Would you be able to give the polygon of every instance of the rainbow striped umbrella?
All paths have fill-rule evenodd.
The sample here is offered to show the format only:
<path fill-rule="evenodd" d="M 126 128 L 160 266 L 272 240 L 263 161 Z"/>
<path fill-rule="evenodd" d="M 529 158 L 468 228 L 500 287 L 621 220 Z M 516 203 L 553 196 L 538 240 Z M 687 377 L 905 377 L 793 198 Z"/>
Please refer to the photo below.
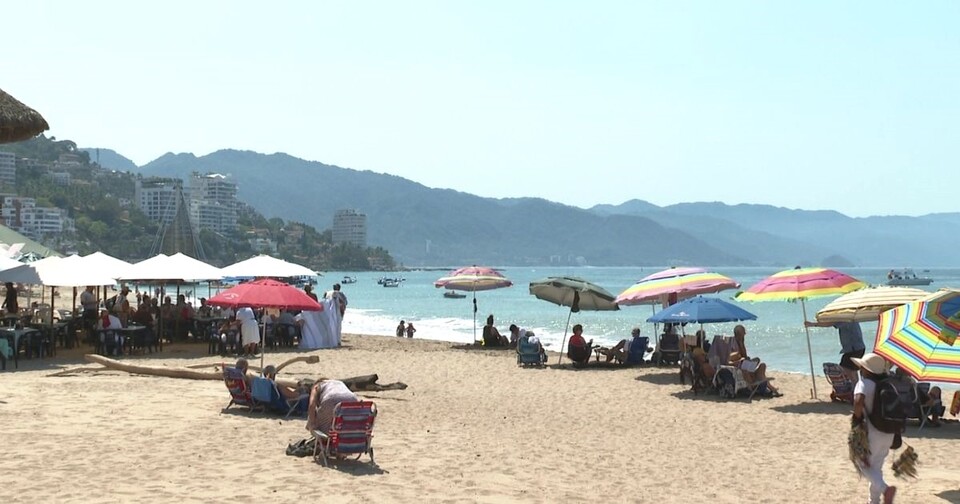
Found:
<path fill-rule="evenodd" d="M 842 295 L 866 287 L 865 283 L 843 273 L 831 269 L 815 267 L 811 268 L 798 268 L 782 271 L 768 277 L 735 296 L 735 300 L 756 302 L 765 301 L 801 301 L 804 323 L 807 320 L 805 300 L 809 298 Z M 816 398 L 817 394 L 809 332 L 809 328 L 804 324 L 806 334 L 811 375 L 811 379 L 813 383 L 812 396 Z"/>
<path fill-rule="evenodd" d="M 455 270 L 434 282 L 435 287 L 453 290 L 460 290 L 473 292 L 474 343 L 476 341 L 476 317 L 477 309 L 476 292 L 513 286 L 513 283 L 493 268 L 485 267 L 470 266 Z"/>
<path fill-rule="evenodd" d="M 957 334 L 960 329 L 960 290 L 943 289 L 921 300 L 905 304 L 881 314 L 874 351 L 920 381 L 936 381 L 960 383 L 960 346 L 954 346 Z"/>
<path fill-rule="evenodd" d="M 699 268 L 686 267 L 684 268 L 672 268 L 647 276 L 625 290 L 617 296 L 615 303 L 626 306 L 641 304 L 648 304 L 659 299 L 664 295 L 676 294 L 679 300 L 702 294 L 713 293 L 740 287 L 739 283 L 725 276 Z"/>

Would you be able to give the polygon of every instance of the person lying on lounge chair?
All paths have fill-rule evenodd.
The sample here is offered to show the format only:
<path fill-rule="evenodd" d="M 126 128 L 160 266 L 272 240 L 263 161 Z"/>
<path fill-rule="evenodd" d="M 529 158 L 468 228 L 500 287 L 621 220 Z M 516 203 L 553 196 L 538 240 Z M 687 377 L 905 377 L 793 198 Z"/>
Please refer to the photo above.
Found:
<path fill-rule="evenodd" d="M 263 376 L 273 382 L 276 386 L 280 394 L 286 399 L 298 399 L 300 396 L 300 392 L 293 388 L 276 383 L 277 369 L 275 365 L 266 365 L 263 370 Z"/>
<path fill-rule="evenodd" d="M 587 341 L 582 337 L 583 328 L 581 324 L 576 324 L 573 328 L 573 334 L 569 339 L 567 357 L 576 365 L 586 365 L 589 361 L 592 350 L 592 339 Z"/>

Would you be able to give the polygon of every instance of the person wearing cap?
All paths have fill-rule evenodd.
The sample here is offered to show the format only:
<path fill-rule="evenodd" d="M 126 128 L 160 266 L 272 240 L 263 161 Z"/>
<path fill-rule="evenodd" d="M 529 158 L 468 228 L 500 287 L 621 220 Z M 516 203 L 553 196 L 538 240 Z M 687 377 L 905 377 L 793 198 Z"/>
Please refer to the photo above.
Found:
<path fill-rule="evenodd" d="M 869 416 L 872 410 L 878 381 L 885 379 L 887 372 L 887 365 L 883 358 L 873 352 L 865 354 L 862 358 L 851 358 L 852 362 L 857 365 L 860 370 L 860 378 L 854 389 L 854 409 L 852 422 L 855 426 L 860 423 L 865 424 L 870 452 L 869 458 L 860 465 L 860 471 L 870 482 L 869 490 L 870 494 L 869 503 L 874 504 L 880 504 L 882 499 L 883 504 L 892 504 L 896 490 L 896 486 L 888 486 L 883 479 L 883 464 L 894 441 L 895 434 L 883 432 L 876 428 L 869 420 Z"/>

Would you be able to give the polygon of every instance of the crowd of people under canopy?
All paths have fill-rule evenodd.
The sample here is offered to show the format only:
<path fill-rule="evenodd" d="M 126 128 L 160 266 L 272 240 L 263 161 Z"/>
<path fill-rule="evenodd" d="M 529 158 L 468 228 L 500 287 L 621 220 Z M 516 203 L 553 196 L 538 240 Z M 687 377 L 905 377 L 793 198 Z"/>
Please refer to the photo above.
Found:
<path fill-rule="evenodd" d="M 320 312 L 303 312 L 278 309 L 226 308 L 210 306 L 202 296 L 196 306 L 188 300 L 185 294 L 176 294 L 176 303 L 158 287 L 153 293 L 137 290 L 133 295 L 126 284 L 113 296 L 98 296 L 98 287 L 88 286 L 80 292 L 75 312 L 64 312 L 53 310 L 47 305 L 42 309 L 36 301 L 28 310 L 19 307 L 19 288 L 8 281 L 5 286 L 3 307 L 4 315 L 22 317 L 30 322 L 37 318 L 44 319 L 48 323 L 60 321 L 69 323 L 72 330 L 80 330 L 91 343 L 103 332 L 132 326 L 142 328 L 147 340 L 162 337 L 170 341 L 205 341 L 210 338 L 225 340 L 230 333 L 235 333 L 240 343 L 239 351 L 248 356 L 261 351 L 263 334 L 283 340 L 292 340 L 294 334 L 300 334 L 300 348 L 322 348 L 339 346 L 341 322 L 348 302 L 338 283 L 320 299 L 314 294 L 310 285 L 305 286 L 304 291 L 325 308 Z"/>

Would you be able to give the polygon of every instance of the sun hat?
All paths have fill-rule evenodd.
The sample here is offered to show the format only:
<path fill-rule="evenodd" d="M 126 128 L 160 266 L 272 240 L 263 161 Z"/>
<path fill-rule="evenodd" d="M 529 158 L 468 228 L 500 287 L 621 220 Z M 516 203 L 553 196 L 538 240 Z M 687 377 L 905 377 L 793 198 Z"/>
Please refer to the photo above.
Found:
<path fill-rule="evenodd" d="M 888 366 L 885 360 L 877 354 L 871 352 L 866 354 L 861 358 L 851 358 L 851 361 L 859 367 L 877 375 L 883 374 L 887 372 Z"/>

